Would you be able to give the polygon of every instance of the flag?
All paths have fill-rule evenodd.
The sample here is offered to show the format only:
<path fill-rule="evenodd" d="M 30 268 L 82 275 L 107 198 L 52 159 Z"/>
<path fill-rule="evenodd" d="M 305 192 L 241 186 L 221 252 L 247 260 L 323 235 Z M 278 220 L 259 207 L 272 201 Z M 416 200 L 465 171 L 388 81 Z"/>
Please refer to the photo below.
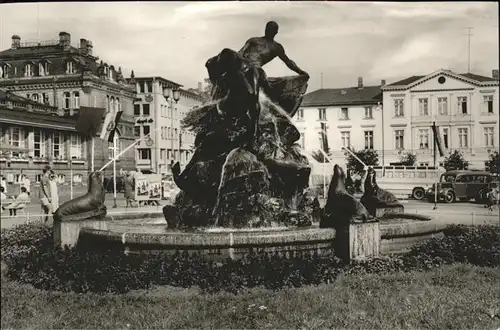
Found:
<path fill-rule="evenodd" d="M 103 115 L 105 110 L 104 108 L 88 107 L 81 106 L 79 111 L 79 115 L 76 123 L 75 128 L 79 133 L 87 135 L 95 135 L 98 130 L 99 126 L 101 123 Z"/>
<path fill-rule="evenodd" d="M 322 147 L 324 152 L 327 153 L 329 152 L 329 147 L 327 135 L 326 128 L 326 123 L 321 123 L 321 127 L 322 143 L 323 144 Z"/>
<path fill-rule="evenodd" d="M 444 152 L 442 146 L 442 144 L 439 132 L 439 127 L 434 124 L 436 123 L 433 123 L 432 128 L 435 141 L 435 146 L 439 152 L 440 157 L 442 157 L 444 156 Z"/>
<path fill-rule="evenodd" d="M 109 111 L 106 115 L 104 122 L 102 126 L 101 131 L 100 138 L 105 141 L 113 142 L 115 131 L 116 133 L 117 126 L 123 112 L 124 111 Z"/>

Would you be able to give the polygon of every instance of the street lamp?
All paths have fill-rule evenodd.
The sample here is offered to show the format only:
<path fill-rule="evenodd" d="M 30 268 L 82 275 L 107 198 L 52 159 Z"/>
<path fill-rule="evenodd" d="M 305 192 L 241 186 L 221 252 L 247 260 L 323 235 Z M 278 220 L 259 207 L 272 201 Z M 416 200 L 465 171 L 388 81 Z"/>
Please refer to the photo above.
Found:
<path fill-rule="evenodd" d="M 163 89 L 163 95 L 165 98 L 171 111 L 171 133 L 170 137 L 171 141 L 171 145 L 172 159 L 175 159 L 174 142 L 174 101 L 176 105 L 177 104 L 180 98 L 180 92 L 179 88 L 175 87 L 173 88 L 167 87 Z"/>

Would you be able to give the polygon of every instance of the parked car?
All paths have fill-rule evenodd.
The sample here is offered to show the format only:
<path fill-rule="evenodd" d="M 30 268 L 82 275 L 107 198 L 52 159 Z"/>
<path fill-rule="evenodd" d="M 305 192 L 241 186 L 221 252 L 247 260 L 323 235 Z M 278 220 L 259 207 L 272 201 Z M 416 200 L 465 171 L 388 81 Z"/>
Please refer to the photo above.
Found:
<path fill-rule="evenodd" d="M 425 198 L 426 194 L 426 192 L 429 188 L 428 184 L 424 186 L 418 186 L 413 188 L 412 193 L 412 198 L 416 200 L 421 200 Z"/>
<path fill-rule="evenodd" d="M 447 203 L 452 203 L 458 200 L 469 200 L 474 199 L 478 203 L 484 203 L 485 201 L 486 192 L 495 184 L 491 173 L 483 171 L 461 171 L 456 170 L 452 171 L 448 171 L 442 174 L 438 183 L 437 194 L 438 202 L 443 201 Z M 434 202 L 435 198 L 435 193 L 434 189 L 437 184 L 433 184 L 432 187 L 427 190 L 427 196 L 428 202 Z"/>

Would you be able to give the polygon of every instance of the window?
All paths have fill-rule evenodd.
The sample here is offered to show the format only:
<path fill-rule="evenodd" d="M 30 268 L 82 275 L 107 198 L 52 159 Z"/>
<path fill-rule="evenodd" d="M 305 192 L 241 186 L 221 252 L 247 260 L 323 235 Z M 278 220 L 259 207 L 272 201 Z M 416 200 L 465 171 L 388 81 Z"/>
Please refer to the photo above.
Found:
<path fill-rule="evenodd" d="M 160 149 L 160 160 L 165 160 L 166 156 L 166 150 L 164 149 Z"/>
<path fill-rule="evenodd" d="M 364 132 L 365 144 L 365 149 L 372 149 L 374 148 L 373 139 L 373 131 L 366 131 Z"/>
<path fill-rule="evenodd" d="M 137 84 L 139 85 L 140 93 L 145 93 L 145 84 L 140 82 Z"/>
<path fill-rule="evenodd" d="M 73 61 L 69 61 L 67 62 L 66 63 L 66 73 L 69 74 L 74 74 L 76 72 L 75 67 L 75 65 Z"/>
<path fill-rule="evenodd" d="M 163 141 L 164 137 L 164 127 L 161 127 L 161 138 Z"/>
<path fill-rule="evenodd" d="M 429 147 L 429 130 L 427 129 L 419 129 L 419 143 L 420 149 L 428 149 Z"/>
<path fill-rule="evenodd" d="M 150 160 L 151 158 L 151 149 L 137 149 L 138 151 L 138 158 L 142 160 Z"/>
<path fill-rule="evenodd" d="M 145 136 L 149 134 L 150 132 L 150 126 L 143 126 L 143 135 Z"/>
<path fill-rule="evenodd" d="M 82 183 L 83 179 L 83 176 L 80 174 L 74 174 L 73 177 L 73 183 Z"/>
<path fill-rule="evenodd" d="M 340 119 L 343 120 L 347 120 L 349 119 L 349 115 L 348 108 L 341 108 L 341 115 Z"/>
<path fill-rule="evenodd" d="M 15 147 L 24 147 L 24 142 L 23 135 L 24 131 L 19 127 L 11 127 L 10 134 L 10 146 Z"/>
<path fill-rule="evenodd" d="M 0 66 L 0 78 L 8 78 L 8 66 L 6 65 L 2 65 L 4 66 Z"/>
<path fill-rule="evenodd" d="M 484 113 L 492 114 L 493 112 L 493 95 L 485 95 L 487 96 L 483 96 L 483 101 L 484 105 L 483 110 Z"/>
<path fill-rule="evenodd" d="M 174 140 L 177 140 L 178 138 L 178 129 L 176 128 L 173 130 L 175 131 Z"/>
<path fill-rule="evenodd" d="M 468 128 L 458 128 L 459 142 L 459 147 L 462 148 L 467 148 L 468 146 Z"/>
<path fill-rule="evenodd" d="M 34 141 L 34 157 L 38 158 L 42 158 L 45 157 L 45 142 L 43 134 L 41 129 L 34 129 L 33 133 Z"/>
<path fill-rule="evenodd" d="M 422 116 L 428 116 L 428 99 L 426 98 L 422 98 L 424 99 L 419 99 L 419 115 Z"/>
<path fill-rule="evenodd" d="M 147 85 L 147 93 L 151 93 L 153 92 L 152 88 L 152 84 L 150 81 L 146 83 Z"/>
<path fill-rule="evenodd" d="M 170 126 L 167 130 L 168 132 L 168 139 L 171 139 L 172 138 L 172 134 Z"/>
<path fill-rule="evenodd" d="M 70 143 L 70 157 L 73 159 L 79 159 L 83 157 L 83 152 L 81 136 L 77 134 L 71 134 Z"/>
<path fill-rule="evenodd" d="M 73 91 L 73 108 L 75 109 L 79 109 L 80 105 L 79 92 L 75 91 L 74 93 Z"/>
<path fill-rule="evenodd" d="M 150 114 L 150 105 L 148 104 L 143 104 L 143 116 L 149 116 Z"/>
<path fill-rule="evenodd" d="M 446 97 L 439 97 L 438 100 L 438 111 L 439 115 L 448 115 L 448 101 Z"/>
<path fill-rule="evenodd" d="M 305 148 L 305 135 L 304 133 L 300 133 L 300 140 L 301 146 L 304 150 Z"/>
<path fill-rule="evenodd" d="M 39 102 L 39 95 L 35 93 L 36 94 L 32 94 L 31 97 L 31 99 L 35 102 Z"/>
<path fill-rule="evenodd" d="M 304 111 L 301 107 L 297 112 L 297 120 L 303 120 L 304 118 Z"/>
<path fill-rule="evenodd" d="M 345 132 L 341 132 L 341 141 L 342 147 L 350 147 L 350 132 L 348 131 L 343 131 Z"/>
<path fill-rule="evenodd" d="M 373 118 L 373 108 L 371 107 L 365 107 L 365 118 Z"/>
<path fill-rule="evenodd" d="M 466 114 L 467 114 L 467 97 L 458 97 L 458 109 L 459 113 Z"/>
<path fill-rule="evenodd" d="M 25 65 L 25 69 L 24 76 L 27 77 L 32 77 L 34 74 L 33 65 L 31 64 L 27 64 Z"/>
<path fill-rule="evenodd" d="M 43 63 L 39 63 L 39 76 L 44 76 L 46 75 L 45 70 Z"/>
<path fill-rule="evenodd" d="M 448 147 L 448 143 L 449 137 L 448 139 L 449 133 L 448 128 L 443 128 L 442 131 L 443 138 L 443 142 L 444 148 L 450 148 Z"/>
<path fill-rule="evenodd" d="M 396 149 L 404 149 L 404 130 L 395 130 L 395 145 Z"/>
<path fill-rule="evenodd" d="M 42 99 L 44 104 L 50 104 L 49 97 L 48 93 L 42 93 Z"/>
<path fill-rule="evenodd" d="M 63 159 L 64 157 L 64 152 L 63 137 L 61 132 L 54 132 L 52 138 L 52 153 L 54 158 L 57 159 Z"/>
<path fill-rule="evenodd" d="M 64 109 L 70 109 L 71 103 L 70 104 L 71 98 L 71 96 L 69 92 L 65 92 L 64 95 Z"/>
<path fill-rule="evenodd" d="M 140 104 L 135 104 L 134 107 L 134 116 L 140 116 L 141 114 L 141 108 Z"/>
<path fill-rule="evenodd" d="M 484 146 L 487 147 L 494 147 L 494 127 L 485 127 L 484 130 Z"/>
<path fill-rule="evenodd" d="M 402 99 L 395 99 L 394 101 L 395 113 L 395 117 L 403 117 L 404 115 L 404 100 Z"/>
<path fill-rule="evenodd" d="M 326 120 L 326 108 L 319 108 L 318 111 L 318 119 L 321 120 Z"/>
<path fill-rule="evenodd" d="M 108 101 L 108 110 L 111 111 L 115 111 L 114 106 L 114 98 L 113 96 L 109 98 Z"/>

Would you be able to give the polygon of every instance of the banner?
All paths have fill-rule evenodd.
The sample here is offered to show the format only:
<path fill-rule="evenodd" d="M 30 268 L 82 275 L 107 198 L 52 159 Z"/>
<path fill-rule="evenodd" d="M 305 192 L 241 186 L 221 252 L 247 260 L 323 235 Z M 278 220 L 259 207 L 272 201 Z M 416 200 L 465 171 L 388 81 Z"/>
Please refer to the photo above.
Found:
<path fill-rule="evenodd" d="M 79 115 L 76 123 L 75 128 L 79 133 L 93 136 L 97 132 L 102 120 L 103 115 L 105 110 L 104 108 L 88 107 L 81 106 L 79 110 Z"/>
<path fill-rule="evenodd" d="M 123 112 L 124 111 L 109 111 L 106 115 L 103 125 L 102 125 L 100 137 L 103 141 L 113 142 L 114 135 L 119 121 Z"/>
<path fill-rule="evenodd" d="M 440 157 L 442 157 L 444 156 L 444 152 L 442 146 L 441 138 L 439 132 L 439 127 L 434 124 L 436 123 L 433 123 L 432 128 L 435 141 L 435 146 L 439 152 Z"/>
<path fill-rule="evenodd" d="M 135 178 L 135 200 L 139 201 L 152 200 L 161 200 L 161 174 L 138 174 Z"/>

